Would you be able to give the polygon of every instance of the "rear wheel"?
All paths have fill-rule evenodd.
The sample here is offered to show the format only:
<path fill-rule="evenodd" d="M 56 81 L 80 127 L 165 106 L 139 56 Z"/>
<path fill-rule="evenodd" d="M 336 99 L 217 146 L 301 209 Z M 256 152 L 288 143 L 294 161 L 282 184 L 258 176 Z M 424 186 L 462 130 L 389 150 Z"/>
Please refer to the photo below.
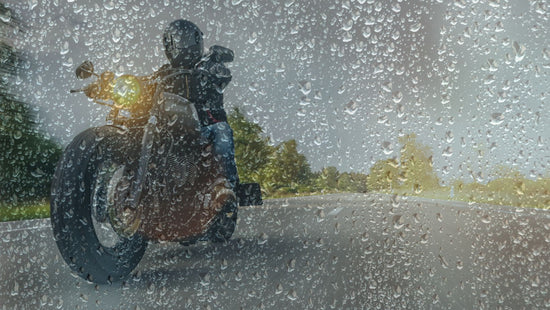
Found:
<path fill-rule="evenodd" d="M 98 283 L 107 283 L 118 280 L 129 274 L 137 266 L 144 253 L 148 243 L 138 234 L 121 234 L 109 213 L 116 204 L 120 204 L 129 193 L 131 178 L 131 171 L 128 167 L 132 162 L 134 153 L 128 146 L 128 137 L 113 127 L 106 126 L 87 130 L 77 136 L 66 149 L 55 173 L 52 186 L 51 209 L 51 221 L 55 239 L 61 254 L 72 270 L 84 279 Z M 128 214 L 135 222 L 139 217 L 134 214 Z"/>
<path fill-rule="evenodd" d="M 222 209 L 215 218 L 209 230 L 208 236 L 211 241 L 219 243 L 228 241 L 234 233 L 236 227 L 237 217 L 238 210 L 236 201 L 228 201 L 222 208 Z"/>

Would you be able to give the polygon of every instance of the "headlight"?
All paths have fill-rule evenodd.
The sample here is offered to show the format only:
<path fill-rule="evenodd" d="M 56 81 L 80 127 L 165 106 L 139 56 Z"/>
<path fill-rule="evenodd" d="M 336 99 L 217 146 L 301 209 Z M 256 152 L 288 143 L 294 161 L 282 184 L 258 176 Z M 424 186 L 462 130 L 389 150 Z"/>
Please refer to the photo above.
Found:
<path fill-rule="evenodd" d="M 115 80 L 113 83 L 112 93 L 112 97 L 116 104 L 124 108 L 128 108 L 134 104 L 138 101 L 141 95 L 142 88 L 140 83 L 138 79 L 134 76 L 130 75 L 123 75 Z"/>

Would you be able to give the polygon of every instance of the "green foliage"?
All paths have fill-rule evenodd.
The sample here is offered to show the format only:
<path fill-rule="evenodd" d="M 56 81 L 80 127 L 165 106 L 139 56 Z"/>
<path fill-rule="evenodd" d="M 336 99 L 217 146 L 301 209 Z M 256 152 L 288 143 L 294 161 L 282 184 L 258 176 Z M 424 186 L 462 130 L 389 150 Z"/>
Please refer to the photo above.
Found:
<path fill-rule="evenodd" d="M 455 199 L 474 202 L 487 203 L 497 205 L 504 205 L 520 207 L 550 208 L 550 178 L 539 178 L 535 180 L 531 180 L 526 178 L 518 172 L 505 167 L 507 173 L 485 184 L 475 182 L 471 183 L 465 183 L 462 181 L 457 181 L 453 182 L 453 186 L 455 193 Z M 497 169 L 502 172 L 502 167 Z"/>
<path fill-rule="evenodd" d="M 349 173 L 345 172 L 340 174 L 338 180 L 338 190 L 345 192 L 349 192 L 366 193 L 367 191 L 367 180 L 368 176 L 364 174 L 358 173 Z"/>
<path fill-rule="evenodd" d="M 369 189 L 379 191 L 387 191 L 398 190 L 417 194 L 425 190 L 433 190 L 439 188 L 439 180 L 433 169 L 432 158 L 432 153 L 430 148 L 418 142 L 415 134 L 411 134 L 401 137 L 399 140 L 402 145 L 399 160 L 395 158 L 377 161 L 371 168 L 367 181 L 367 185 Z"/>
<path fill-rule="evenodd" d="M 370 172 L 367 178 L 367 186 L 369 190 L 380 191 L 388 191 L 399 186 L 399 180 L 398 182 L 399 172 L 399 166 L 398 162 L 394 159 L 388 159 L 384 160 L 379 160 L 371 167 Z"/>
<path fill-rule="evenodd" d="M 270 156 L 274 153 L 275 148 L 269 145 L 269 139 L 262 136 L 263 132 L 262 128 L 258 125 L 246 120 L 243 114 L 237 108 L 228 115 L 228 121 L 233 130 L 235 146 L 235 158 L 241 182 L 258 182 L 262 177 L 262 172 L 266 167 L 269 162 Z"/>
<path fill-rule="evenodd" d="M 339 177 L 339 173 L 336 167 L 331 166 L 322 169 L 320 174 L 319 175 L 316 179 L 316 185 L 321 189 L 327 190 L 332 189 L 337 189 L 338 187 Z"/>
<path fill-rule="evenodd" d="M 402 187 L 416 191 L 437 188 L 439 185 L 439 180 L 433 169 L 432 154 L 430 148 L 420 143 L 416 139 L 416 134 L 410 134 L 400 138 L 399 140 L 402 145 L 400 153 L 400 174 L 401 178 L 400 182 Z"/>
<path fill-rule="evenodd" d="M 33 204 L 23 204 L 15 206 L 5 206 L 0 208 L 0 222 L 11 221 L 16 221 L 29 219 L 44 218 L 48 218 L 50 215 L 50 206 L 48 203 L 41 202 Z"/>
<path fill-rule="evenodd" d="M 347 191 L 366 192 L 366 176 L 358 173 L 339 173 L 335 167 L 328 167 L 319 172 L 313 173 L 305 156 L 297 151 L 298 145 L 297 140 L 288 140 L 274 147 L 269 145 L 269 138 L 262 137 L 263 131 L 260 126 L 249 121 L 245 117 L 239 110 L 236 109 L 230 113 L 228 120 L 234 132 L 235 150 L 235 157 L 241 182 L 259 182 L 266 197 L 274 197 L 304 194 L 322 191 Z"/>
<path fill-rule="evenodd" d="M 262 137 L 263 132 L 261 127 L 248 121 L 238 109 L 228 117 L 235 135 L 236 158 L 240 176 L 243 182 L 259 182 L 266 196 L 271 197 L 291 196 L 316 192 L 363 192 L 371 191 L 392 192 L 405 195 L 419 195 L 441 199 L 449 199 L 451 191 L 450 187 L 441 187 L 437 176 L 432 167 L 432 152 L 430 148 L 418 142 L 415 133 L 400 137 L 400 157 L 380 160 L 371 167 L 369 175 L 357 173 L 339 172 L 336 167 L 326 167 L 317 172 L 312 172 L 305 156 L 297 152 L 297 142 L 293 140 L 286 141 L 275 147 L 269 146 L 269 139 Z M 531 206 L 545 208 L 550 206 L 550 177 L 528 180 L 517 171 L 505 166 L 498 166 L 494 174 L 495 179 L 486 184 L 457 181 L 452 182 L 453 199 L 517 206 Z"/>
<path fill-rule="evenodd" d="M 49 188 L 57 160 L 61 153 L 60 148 L 37 131 L 29 106 L 25 103 L 17 100 L 11 88 L 10 80 L 19 74 L 19 69 L 24 60 L 21 56 L 11 45 L 2 41 L 0 45 L 0 71 L 3 77 L 0 81 L 0 147 L 1 151 L 0 158 L 0 204 L 11 204 L 23 201 L 36 200 L 49 196 Z M 10 12 L 1 4 L 0 13 L 5 16 Z M 15 27 L 17 26 L 4 23 L 0 27 Z M 10 20 L 3 17 L 2 20 Z"/>
<path fill-rule="evenodd" d="M 287 188 L 291 191 L 295 191 L 298 186 L 306 184 L 311 180 L 311 170 L 308 162 L 305 156 L 297 151 L 297 142 L 294 140 L 290 140 L 282 143 L 276 147 L 274 152 L 271 156 L 267 166 L 262 172 L 264 176 L 263 182 L 266 186 L 266 190 L 268 188 L 275 190 L 282 188 Z"/>

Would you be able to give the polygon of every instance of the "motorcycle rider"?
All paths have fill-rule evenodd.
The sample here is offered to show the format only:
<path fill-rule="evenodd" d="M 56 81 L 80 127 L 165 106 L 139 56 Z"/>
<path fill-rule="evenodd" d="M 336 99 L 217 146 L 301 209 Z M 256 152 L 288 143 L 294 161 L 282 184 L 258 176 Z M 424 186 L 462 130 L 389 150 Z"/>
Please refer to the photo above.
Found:
<path fill-rule="evenodd" d="M 222 63 L 233 61 L 233 51 L 220 46 L 213 46 L 205 54 L 203 40 L 203 34 L 195 24 L 187 20 L 179 19 L 169 24 L 166 28 L 163 35 L 163 42 L 166 56 L 170 63 L 161 67 L 156 74 L 159 78 L 165 77 L 180 69 L 192 70 L 190 74 L 178 75 L 165 84 L 165 91 L 177 94 L 193 102 L 197 111 L 201 125 L 201 134 L 213 144 L 213 152 L 216 159 L 221 163 L 222 173 L 227 180 L 227 184 L 218 185 L 213 196 L 215 202 L 223 205 L 229 201 L 236 205 L 236 198 L 235 193 L 238 182 L 238 177 L 234 154 L 233 132 L 227 121 L 227 115 L 223 106 L 223 90 L 232 79 L 230 70 Z"/>

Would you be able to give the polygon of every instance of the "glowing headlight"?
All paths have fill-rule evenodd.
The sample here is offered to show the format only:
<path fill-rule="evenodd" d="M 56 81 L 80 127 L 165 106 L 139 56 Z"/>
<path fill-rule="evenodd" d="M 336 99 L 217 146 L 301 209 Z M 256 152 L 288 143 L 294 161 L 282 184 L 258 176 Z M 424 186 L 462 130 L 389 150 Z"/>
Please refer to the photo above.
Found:
<path fill-rule="evenodd" d="M 129 107 L 138 101 L 141 95 L 141 86 L 139 80 L 135 77 L 131 75 L 123 75 L 115 80 L 113 84 L 112 93 L 112 97 L 116 104 L 123 107 Z"/>

